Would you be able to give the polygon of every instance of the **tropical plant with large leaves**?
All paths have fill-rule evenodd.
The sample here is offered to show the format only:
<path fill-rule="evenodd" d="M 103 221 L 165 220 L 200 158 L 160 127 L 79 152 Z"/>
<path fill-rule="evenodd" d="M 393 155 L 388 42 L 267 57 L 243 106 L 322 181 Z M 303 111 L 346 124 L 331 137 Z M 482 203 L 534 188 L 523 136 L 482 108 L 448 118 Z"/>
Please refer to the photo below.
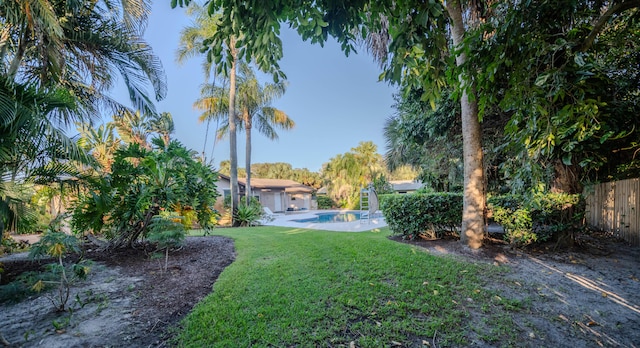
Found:
<path fill-rule="evenodd" d="M 189 207 L 196 212 L 198 223 L 205 229 L 212 227 L 212 217 L 216 216 L 213 206 L 218 195 L 216 188 L 217 174 L 209 167 L 194 159 L 197 154 L 187 149 L 177 141 L 171 141 L 167 147 L 161 138 L 153 138 L 151 149 L 146 149 L 135 143 L 131 143 L 125 148 L 121 148 L 116 151 L 111 175 L 91 178 L 87 183 L 89 189 L 82 194 L 75 205 L 72 223 L 75 229 L 106 235 L 110 240 L 113 247 L 131 246 L 147 235 L 152 218 L 162 211 L 174 211 L 178 207 Z"/>

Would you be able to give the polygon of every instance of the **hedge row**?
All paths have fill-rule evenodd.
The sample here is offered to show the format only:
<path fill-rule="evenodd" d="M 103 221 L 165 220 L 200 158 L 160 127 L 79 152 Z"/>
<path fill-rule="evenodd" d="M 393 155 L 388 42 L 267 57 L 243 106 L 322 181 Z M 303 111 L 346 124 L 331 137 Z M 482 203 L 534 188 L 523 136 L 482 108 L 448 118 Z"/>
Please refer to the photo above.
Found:
<path fill-rule="evenodd" d="M 560 193 L 547 193 L 524 196 L 520 195 L 511 195 L 493 196 L 488 199 L 488 215 L 505 229 L 505 240 L 515 246 L 522 246 L 555 238 L 562 242 L 572 242 L 574 231 L 581 228 L 585 212 L 585 203 L 581 195 L 572 195 Z M 456 234 L 461 225 L 462 215 L 463 196 L 459 193 L 417 193 L 415 194 L 404 194 L 384 195 L 380 197 L 380 207 L 393 234 L 400 235 L 407 239 L 413 239 L 418 237 L 439 238 L 450 232 Z"/>
<path fill-rule="evenodd" d="M 462 193 L 435 193 L 417 194 L 405 194 L 383 195 L 380 200 L 380 206 L 389 227 L 393 234 L 401 235 L 407 239 L 413 239 L 421 235 L 430 238 L 440 238 L 447 233 L 456 233 L 462 219 Z"/>

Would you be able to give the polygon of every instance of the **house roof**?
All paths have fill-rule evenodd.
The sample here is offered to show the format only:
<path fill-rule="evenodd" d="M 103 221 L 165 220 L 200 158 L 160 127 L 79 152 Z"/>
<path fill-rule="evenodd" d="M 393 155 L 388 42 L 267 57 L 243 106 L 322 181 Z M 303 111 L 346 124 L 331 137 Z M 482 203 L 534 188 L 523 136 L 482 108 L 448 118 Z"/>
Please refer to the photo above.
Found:
<path fill-rule="evenodd" d="M 314 188 L 304 185 L 292 180 L 280 179 L 271 179 L 255 178 L 251 178 L 251 185 L 252 189 L 273 190 L 283 190 L 289 193 L 314 193 Z M 246 178 L 238 178 L 239 185 L 244 186 L 246 185 Z M 229 176 L 224 175 L 220 174 L 220 177 L 225 179 L 230 180 Z"/>
<path fill-rule="evenodd" d="M 394 181 L 389 182 L 392 186 L 395 191 L 414 191 L 419 189 L 423 187 L 423 186 L 422 182 L 418 181 L 408 180 L 398 180 Z"/>

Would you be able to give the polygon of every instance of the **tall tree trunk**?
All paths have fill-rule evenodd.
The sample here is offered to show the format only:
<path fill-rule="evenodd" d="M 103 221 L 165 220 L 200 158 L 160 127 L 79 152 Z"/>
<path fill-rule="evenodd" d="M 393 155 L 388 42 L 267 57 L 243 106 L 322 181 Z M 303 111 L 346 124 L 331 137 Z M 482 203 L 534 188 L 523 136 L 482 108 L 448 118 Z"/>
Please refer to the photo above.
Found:
<path fill-rule="evenodd" d="M 19 39 L 18 44 L 18 48 L 12 61 L 11 61 L 7 75 L 10 79 L 10 80 L 14 81 L 23 58 L 24 57 L 26 42 L 28 39 L 29 32 L 26 25 L 22 25 L 22 35 Z"/>
<path fill-rule="evenodd" d="M 470 93 L 475 94 L 473 86 L 461 74 L 459 78 L 462 92 L 461 101 L 461 115 L 463 139 L 464 179 L 464 187 L 463 210 L 461 234 L 461 242 L 465 243 L 470 247 L 475 249 L 481 247 L 484 236 L 484 214 L 485 202 L 483 161 L 481 129 L 478 117 L 478 108 L 475 96 L 470 99 Z M 448 0 L 445 5 L 452 22 L 451 32 L 453 44 L 456 49 L 462 47 L 465 31 L 460 0 Z M 462 51 L 457 51 L 456 63 L 459 67 L 466 63 L 466 54 Z"/>
<path fill-rule="evenodd" d="M 581 193 L 583 188 L 579 178 L 579 167 L 575 165 L 567 166 L 560 160 L 555 160 L 553 164 L 554 166 L 554 176 L 551 185 L 550 192 L 572 194 Z"/>
<path fill-rule="evenodd" d="M 246 128 L 246 180 L 245 191 L 246 205 L 248 206 L 250 205 L 252 193 L 250 179 L 251 181 L 251 154 L 252 150 L 251 145 L 252 141 L 251 137 L 252 121 L 250 116 L 245 109 L 244 116 Z"/>
<path fill-rule="evenodd" d="M 170 134 L 168 132 L 164 134 L 163 133 L 162 137 L 165 147 L 165 149 L 169 149 L 168 148 L 170 141 Z"/>
<path fill-rule="evenodd" d="M 236 218 L 235 218 L 239 202 L 238 171 L 236 129 L 235 104 L 236 98 L 236 72 L 238 60 L 237 59 L 237 51 L 235 45 L 235 38 L 231 38 L 229 46 L 232 57 L 232 62 L 229 77 L 230 86 L 229 93 L 229 126 L 230 148 L 230 176 L 231 212 L 232 226 L 237 226 Z"/>

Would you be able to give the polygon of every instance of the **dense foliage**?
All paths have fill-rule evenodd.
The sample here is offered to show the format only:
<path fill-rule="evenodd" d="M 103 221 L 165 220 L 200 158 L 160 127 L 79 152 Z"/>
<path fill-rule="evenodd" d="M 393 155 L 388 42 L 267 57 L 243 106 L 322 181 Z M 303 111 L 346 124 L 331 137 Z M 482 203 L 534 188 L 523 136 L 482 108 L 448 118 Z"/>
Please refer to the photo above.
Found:
<path fill-rule="evenodd" d="M 406 95 L 396 95 L 395 114 L 386 121 L 384 128 L 384 134 L 386 142 L 385 162 L 391 171 L 403 165 L 409 165 L 419 170 L 419 179 L 427 185 L 438 191 L 448 191 L 454 187 L 462 185 L 462 143 L 459 107 L 454 101 L 450 94 L 446 92 L 434 110 L 429 103 L 421 100 L 422 91 L 413 91 Z"/>
<path fill-rule="evenodd" d="M 22 185 L 63 183 L 65 178 L 79 175 L 77 164 L 92 165 L 85 154 L 64 132 L 73 122 L 96 120 L 102 110 L 121 110 L 127 108 L 106 94 L 119 77 L 128 89 L 130 100 L 137 108 L 149 111 L 155 110 L 147 90 L 152 90 L 156 100 L 162 99 L 166 92 L 165 78 L 160 62 L 142 38 L 148 12 L 147 4 L 140 0 L 117 2 L 93 1 L 26 1 L 5 1 L 0 4 L 0 20 L 3 29 L 0 59 L 0 230 L 9 229 L 13 232 L 33 227 L 33 209 L 29 209 Z"/>
<path fill-rule="evenodd" d="M 462 193 L 432 193 L 430 194 L 398 194 L 381 196 L 380 207 L 393 234 L 401 235 L 407 239 L 413 239 L 421 237 L 428 238 L 440 238 L 446 234 L 456 233 L 462 220 Z"/>
<path fill-rule="evenodd" d="M 168 258 L 170 249 L 179 247 L 182 243 L 186 235 L 186 230 L 182 222 L 183 218 L 174 212 L 161 212 L 161 213 L 153 217 L 150 224 L 148 238 L 149 241 L 156 244 L 156 249 L 160 251 L 164 250 L 164 255 L 165 259 L 164 266 L 164 270 L 166 273 L 168 266 Z"/>
<path fill-rule="evenodd" d="M 188 205 L 196 214 L 197 220 L 201 227 L 208 229 L 215 220 L 216 214 L 212 207 L 218 195 L 216 188 L 217 174 L 209 167 L 194 159 L 194 154 L 177 141 L 172 141 L 165 150 L 162 139 L 156 139 L 155 143 L 160 146 L 148 151 L 137 144 L 129 144 L 127 148 L 123 148 L 116 151 L 111 175 L 95 177 L 87 182 L 88 189 L 80 197 L 75 205 L 72 224 L 76 231 L 90 231 L 94 233 L 104 233 L 118 246 L 130 245 L 142 238 L 146 237 L 151 219 L 162 211 L 174 211 L 179 206 L 183 212 Z"/>
<path fill-rule="evenodd" d="M 318 189 L 322 187 L 322 180 L 320 176 L 317 172 L 313 172 L 306 168 L 293 168 L 291 164 L 287 163 L 278 162 L 276 163 L 256 163 L 250 167 L 256 178 L 281 179 L 285 179 L 292 180 L 305 185 Z"/>
<path fill-rule="evenodd" d="M 523 246 L 533 243 L 546 241 L 554 239 L 563 244 L 573 243 L 573 233 L 581 228 L 585 212 L 585 203 L 580 194 L 550 193 L 545 194 L 537 193 L 530 195 L 506 195 L 489 197 L 488 208 L 494 221 L 501 225 L 505 231 L 505 240 L 515 246 Z"/>
<path fill-rule="evenodd" d="M 331 209 L 336 208 L 336 203 L 329 197 L 325 195 L 317 195 L 316 198 L 318 209 Z"/>
<path fill-rule="evenodd" d="M 349 209 L 359 208 L 360 190 L 365 187 L 377 177 L 386 172 L 383 160 L 381 155 L 377 153 L 377 147 L 372 141 L 360 142 L 358 146 L 354 148 L 349 152 L 335 156 L 328 163 L 324 164 L 321 174 L 329 197 L 337 203 L 339 207 Z"/>
<path fill-rule="evenodd" d="M 640 145 L 637 116 L 640 111 L 640 53 L 639 1 L 571 1 L 560 6 L 554 1 L 501 2 L 489 10 L 491 20 L 485 21 L 470 38 L 473 50 L 472 65 L 484 73 L 477 75 L 480 106 L 486 120 L 504 119 L 498 121 L 504 125 L 506 154 L 501 164 L 501 169 L 512 188 L 520 190 L 532 187 L 552 188 L 569 193 L 581 192 L 582 182 L 626 178 L 638 174 L 635 154 Z"/>

